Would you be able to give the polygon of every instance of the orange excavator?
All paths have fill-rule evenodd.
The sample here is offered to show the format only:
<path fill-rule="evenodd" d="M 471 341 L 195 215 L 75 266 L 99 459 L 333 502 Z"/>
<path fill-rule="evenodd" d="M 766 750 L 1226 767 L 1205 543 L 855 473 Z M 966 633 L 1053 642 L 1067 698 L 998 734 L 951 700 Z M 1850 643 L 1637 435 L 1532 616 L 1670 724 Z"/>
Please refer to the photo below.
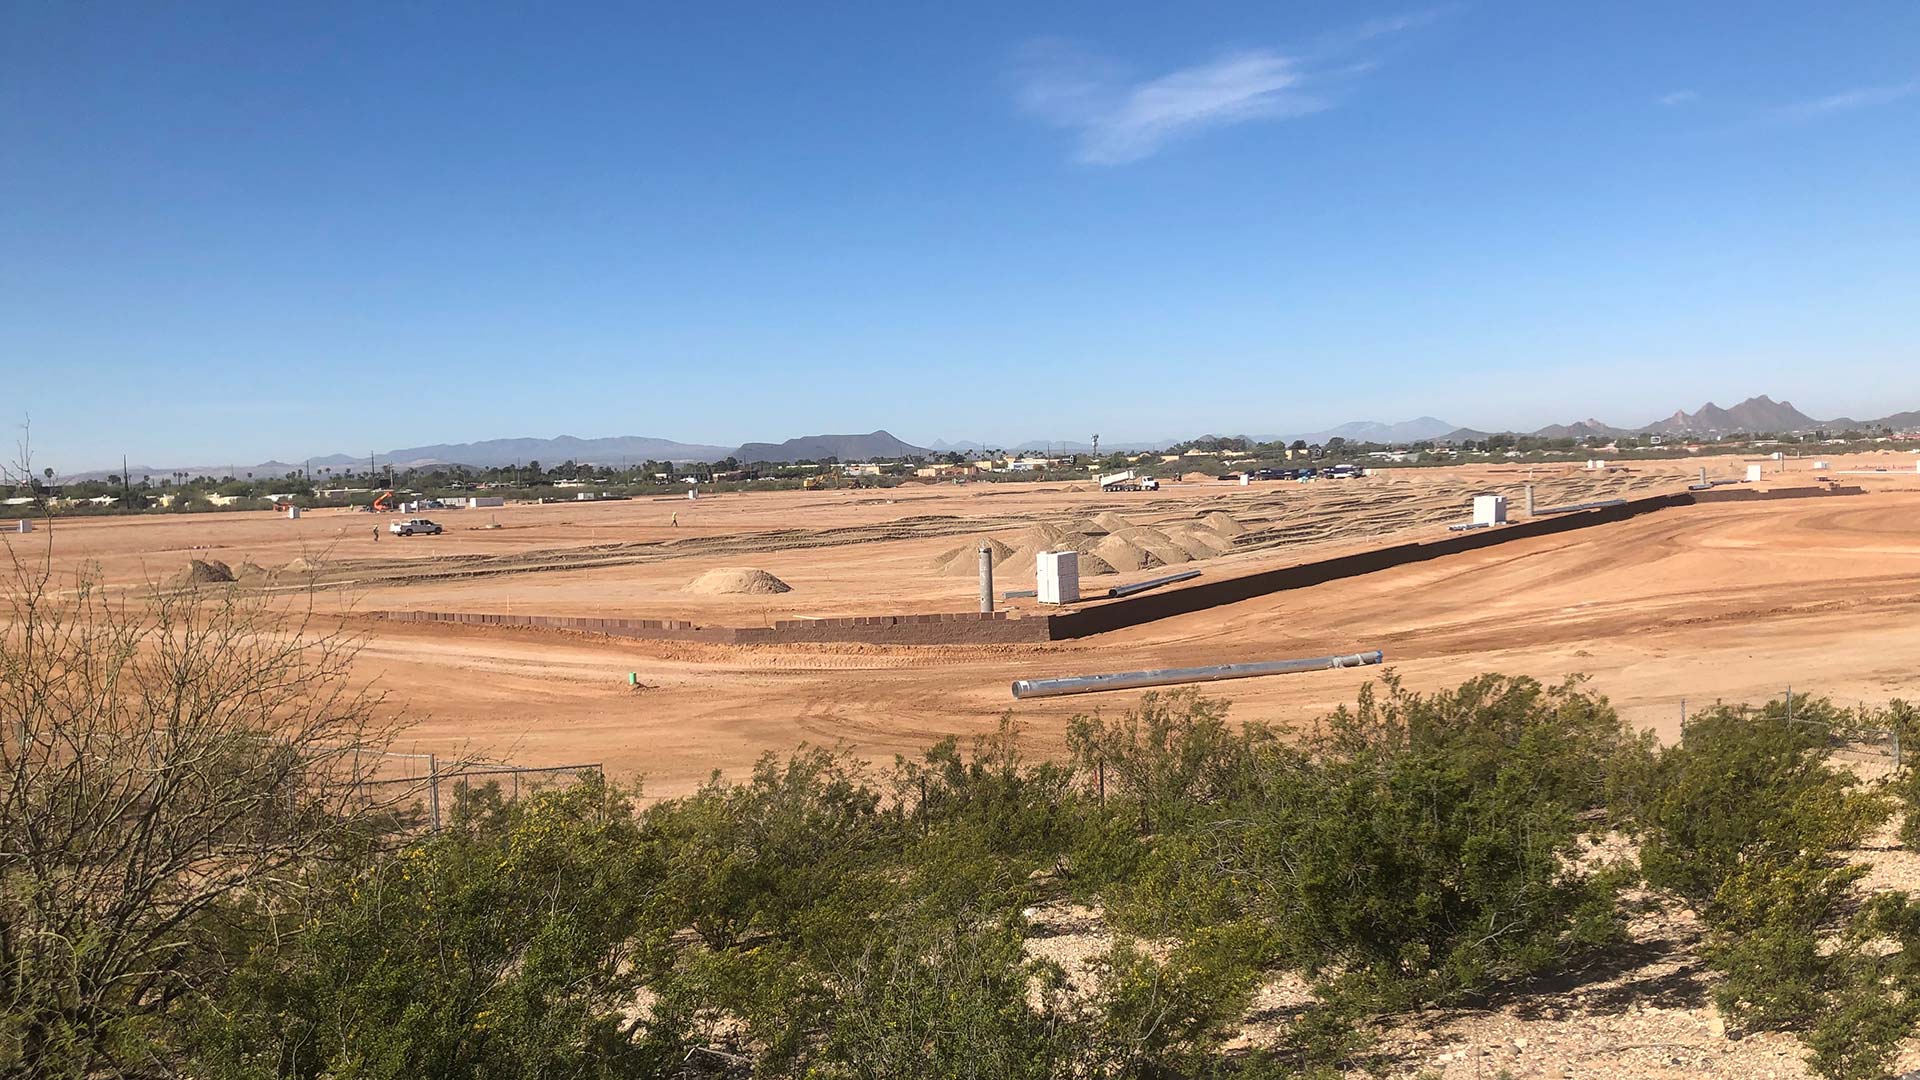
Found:
<path fill-rule="evenodd" d="M 376 513 L 391 512 L 394 495 L 393 490 L 387 490 L 376 496 L 371 505 L 371 510 Z"/>

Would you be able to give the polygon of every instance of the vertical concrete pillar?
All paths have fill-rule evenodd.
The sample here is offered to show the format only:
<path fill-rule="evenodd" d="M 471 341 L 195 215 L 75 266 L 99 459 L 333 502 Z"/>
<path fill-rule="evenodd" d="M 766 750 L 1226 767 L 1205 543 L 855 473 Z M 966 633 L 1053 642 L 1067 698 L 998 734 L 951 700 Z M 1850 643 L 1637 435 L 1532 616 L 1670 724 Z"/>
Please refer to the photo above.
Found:
<path fill-rule="evenodd" d="M 983 542 L 978 549 L 979 563 L 979 609 L 981 613 L 991 613 L 994 609 L 993 586 L 993 550 L 987 543 Z"/>
<path fill-rule="evenodd" d="M 1529 483 L 1525 487 L 1525 507 L 1527 515 L 1530 517 L 1534 516 L 1535 510 L 1534 490 L 1533 485 Z"/>

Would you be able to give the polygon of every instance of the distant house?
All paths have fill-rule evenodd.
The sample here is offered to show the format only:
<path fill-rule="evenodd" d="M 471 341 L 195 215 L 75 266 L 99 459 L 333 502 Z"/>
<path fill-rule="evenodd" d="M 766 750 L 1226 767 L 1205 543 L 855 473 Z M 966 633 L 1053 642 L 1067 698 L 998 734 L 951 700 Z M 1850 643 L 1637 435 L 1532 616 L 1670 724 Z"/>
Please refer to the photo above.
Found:
<path fill-rule="evenodd" d="M 1032 456 L 1025 456 L 1018 458 L 1010 458 L 1005 461 L 1003 467 L 1007 471 L 1042 471 L 1054 467 L 1060 462 L 1056 459 Z"/>
<path fill-rule="evenodd" d="M 849 463 L 841 465 L 841 473 L 848 476 L 877 476 L 881 475 L 882 466 L 876 463 Z"/>

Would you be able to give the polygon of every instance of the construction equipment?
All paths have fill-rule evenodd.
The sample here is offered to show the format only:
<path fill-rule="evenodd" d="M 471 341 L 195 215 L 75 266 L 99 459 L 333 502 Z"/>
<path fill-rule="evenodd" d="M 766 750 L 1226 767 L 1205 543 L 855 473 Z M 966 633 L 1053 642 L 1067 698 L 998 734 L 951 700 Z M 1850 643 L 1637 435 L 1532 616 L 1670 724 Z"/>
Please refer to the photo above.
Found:
<path fill-rule="evenodd" d="M 390 489 L 382 492 L 375 497 L 371 505 L 372 511 L 377 513 L 384 512 L 391 512 L 395 493 Z"/>

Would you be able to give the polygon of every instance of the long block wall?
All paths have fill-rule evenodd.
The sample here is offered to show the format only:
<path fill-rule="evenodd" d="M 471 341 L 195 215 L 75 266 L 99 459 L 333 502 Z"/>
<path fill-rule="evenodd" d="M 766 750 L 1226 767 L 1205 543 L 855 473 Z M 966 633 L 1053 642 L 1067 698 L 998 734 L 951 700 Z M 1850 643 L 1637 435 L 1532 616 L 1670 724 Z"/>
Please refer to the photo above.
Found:
<path fill-rule="evenodd" d="M 1836 486 L 1827 487 L 1799 487 L 1768 490 L 1758 490 L 1734 488 L 1719 488 L 1691 493 L 1693 502 L 1702 503 L 1747 502 L 1865 494 L 1865 489 L 1858 486 Z"/>
<path fill-rule="evenodd" d="M 1716 490 L 1650 496 L 1596 509 L 1533 518 L 1507 526 L 1399 545 L 1116 600 L 1062 613 L 1013 618 L 1005 611 L 782 620 L 766 627 L 707 626 L 683 620 L 526 616 L 408 611 L 373 611 L 369 616 L 387 621 L 555 629 L 635 638 L 741 644 L 852 642 L 895 645 L 1032 643 L 1080 638 L 1255 598 L 1541 536 L 1558 534 L 1620 521 L 1670 508 L 1701 503 L 1745 502 L 1865 494 L 1861 487 Z"/>
<path fill-rule="evenodd" d="M 1528 538 L 1561 533 L 1618 521 L 1693 501 L 1688 493 L 1631 500 L 1621 505 L 1538 518 L 1498 528 L 1460 534 L 1433 541 L 1413 542 L 1125 599 L 1053 617 L 1055 640 L 1078 638 L 1229 604 L 1273 593 L 1302 588 Z"/>
<path fill-rule="evenodd" d="M 385 621 L 562 630 L 642 639 L 699 641 L 726 644 L 775 644 L 825 642 L 865 642 L 877 644 L 941 644 L 1042 642 L 1049 640 L 1049 617 L 1010 618 L 1007 612 L 925 614 L 780 621 L 769 627 L 727 627 L 702 625 L 683 620 L 663 620 L 481 614 L 420 611 L 375 611 L 369 617 Z"/>

